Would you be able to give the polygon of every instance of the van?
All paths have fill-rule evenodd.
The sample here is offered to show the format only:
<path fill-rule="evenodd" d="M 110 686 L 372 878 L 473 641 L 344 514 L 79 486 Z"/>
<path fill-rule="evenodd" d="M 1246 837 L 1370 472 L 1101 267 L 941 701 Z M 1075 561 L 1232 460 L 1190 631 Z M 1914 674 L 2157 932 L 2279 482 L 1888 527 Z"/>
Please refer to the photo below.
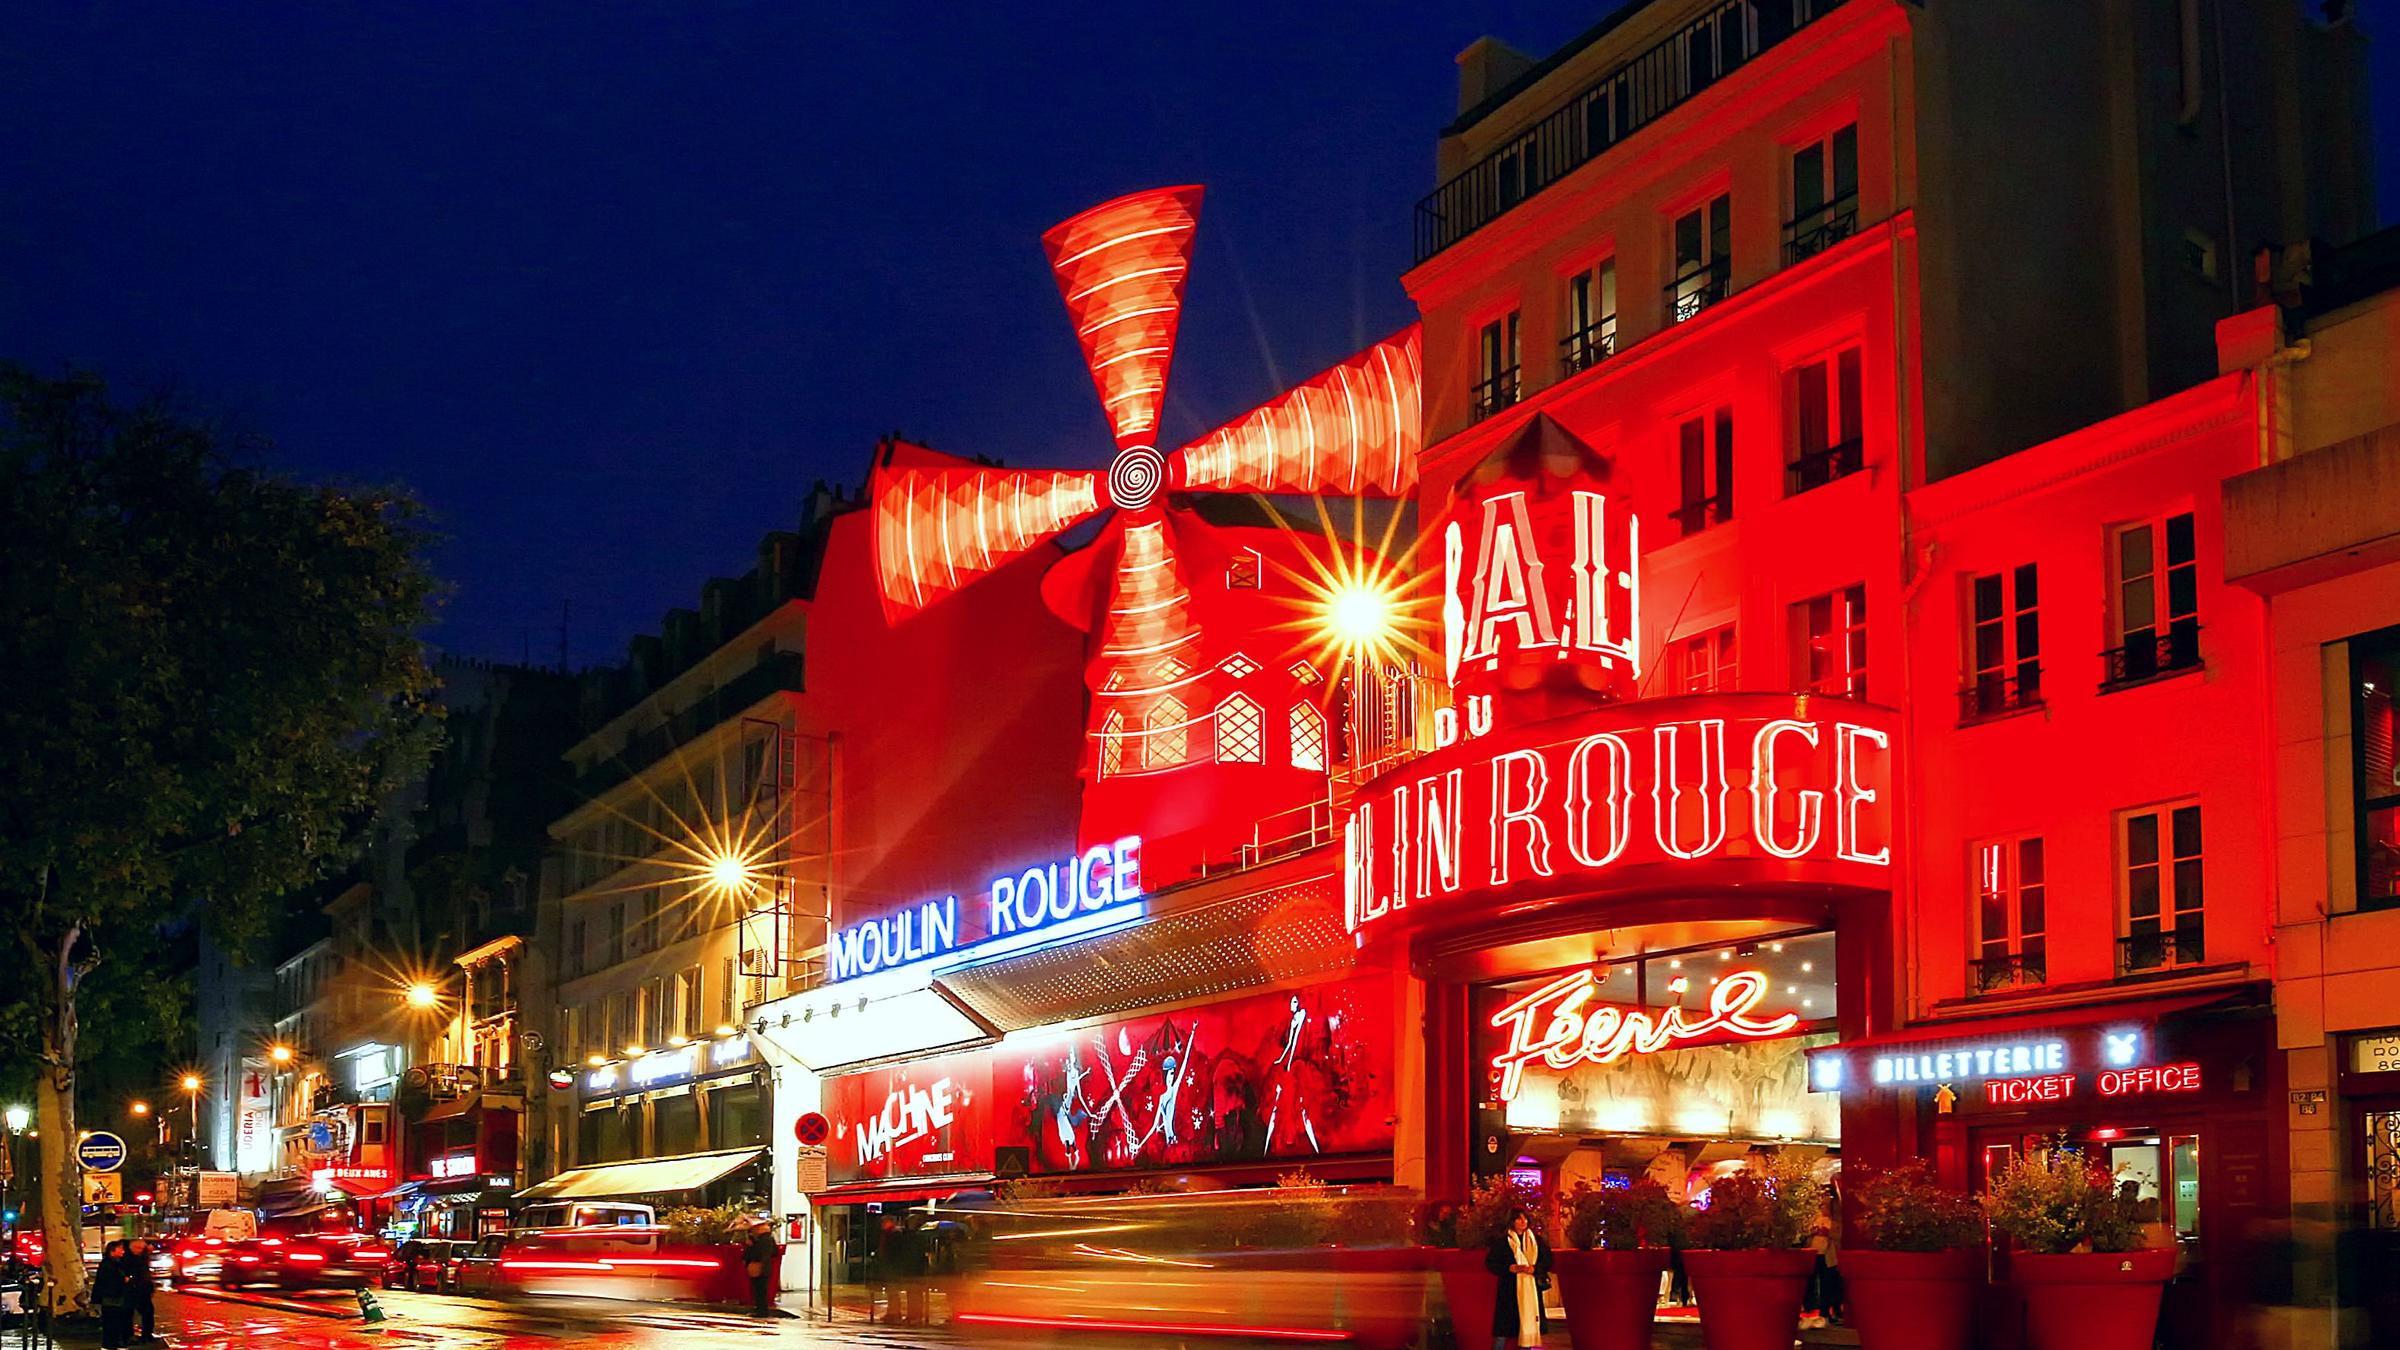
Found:
<path fill-rule="evenodd" d="M 653 1226 L 656 1222 L 655 1209 L 648 1204 L 608 1201 L 549 1201 L 526 1205 L 517 1214 L 511 1227 L 518 1230 L 624 1226 Z"/>

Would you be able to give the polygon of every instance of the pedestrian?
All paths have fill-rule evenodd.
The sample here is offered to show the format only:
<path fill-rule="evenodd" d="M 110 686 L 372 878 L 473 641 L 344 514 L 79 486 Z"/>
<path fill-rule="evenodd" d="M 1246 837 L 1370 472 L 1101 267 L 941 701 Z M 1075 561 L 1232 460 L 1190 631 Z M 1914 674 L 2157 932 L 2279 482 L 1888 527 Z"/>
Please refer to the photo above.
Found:
<path fill-rule="evenodd" d="M 123 1350 L 131 1345 L 132 1299 L 127 1272 L 127 1244 L 120 1239 L 106 1244 L 95 1274 L 92 1296 L 100 1311 L 102 1350 Z"/>
<path fill-rule="evenodd" d="M 777 1274 L 780 1264 L 781 1251 L 773 1236 L 772 1225 L 764 1216 L 754 1219 L 749 1237 L 743 1248 L 744 1271 L 749 1281 L 753 1317 L 771 1317 L 774 1313 L 773 1300 Z"/>
<path fill-rule="evenodd" d="M 1541 1347 L 1545 1328 L 1543 1291 L 1548 1287 L 1552 1260 L 1551 1248 L 1533 1228 L 1528 1213 L 1521 1209 L 1512 1212 L 1507 1227 L 1488 1243 L 1485 1259 L 1487 1271 L 1499 1277 L 1491 1323 L 1493 1350 L 1505 1350 L 1506 1346 Z"/>
<path fill-rule="evenodd" d="M 1840 1324 L 1845 1288 L 1840 1268 L 1842 1225 L 1841 1196 L 1837 1185 L 1827 1185 L 1819 1213 L 1813 1222 L 1809 1247 L 1815 1254 L 1805 1305 L 1808 1312 L 1801 1323 L 1805 1329 Z"/>
<path fill-rule="evenodd" d="M 931 1236 L 925 1228 L 925 1213 L 911 1210 L 904 1218 L 902 1230 L 902 1264 L 898 1273 L 900 1287 L 905 1299 L 905 1324 L 922 1326 L 929 1323 L 927 1280 L 931 1264 Z"/>
<path fill-rule="evenodd" d="M 141 1342 L 154 1342 L 156 1317 L 155 1302 L 156 1285 L 153 1248 L 146 1237 L 135 1236 L 128 1241 L 126 1273 L 131 1304 L 130 1309 L 134 1340 Z"/>

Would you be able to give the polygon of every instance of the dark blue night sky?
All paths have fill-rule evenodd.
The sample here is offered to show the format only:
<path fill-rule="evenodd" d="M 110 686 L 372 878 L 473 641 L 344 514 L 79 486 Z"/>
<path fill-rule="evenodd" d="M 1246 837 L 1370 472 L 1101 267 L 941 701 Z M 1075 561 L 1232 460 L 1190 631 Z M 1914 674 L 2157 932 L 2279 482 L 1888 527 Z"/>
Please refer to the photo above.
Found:
<path fill-rule="evenodd" d="M 1104 464 L 1109 442 L 1038 245 L 1044 227 L 1119 192 L 1192 180 L 1210 189 L 1169 405 L 1168 440 L 1201 431 L 1402 324 L 1412 204 L 1431 184 L 1434 134 L 1454 109 L 1454 53 L 1484 31 L 1543 53 L 1598 19 L 1616 0 L 1475 0 L 1363 6 L 975 6 L 647 3 L 213 5 L 31 1 L 14 6 L 0 65 L 0 133 L 12 188 L 0 220 L 0 354 L 50 369 L 93 368 L 131 391 L 172 385 L 273 441 L 272 459 L 307 473 L 412 486 L 449 535 L 437 563 L 457 587 L 440 640 L 473 656 L 556 660 L 561 601 L 573 602 L 572 660 L 605 661 L 713 574 L 741 570 L 761 532 L 788 524 L 812 479 L 855 482 L 882 431 L 1030 465 Z M 2400 185 L 2400 31 L 2377 48 L 2383 182 Z"/>

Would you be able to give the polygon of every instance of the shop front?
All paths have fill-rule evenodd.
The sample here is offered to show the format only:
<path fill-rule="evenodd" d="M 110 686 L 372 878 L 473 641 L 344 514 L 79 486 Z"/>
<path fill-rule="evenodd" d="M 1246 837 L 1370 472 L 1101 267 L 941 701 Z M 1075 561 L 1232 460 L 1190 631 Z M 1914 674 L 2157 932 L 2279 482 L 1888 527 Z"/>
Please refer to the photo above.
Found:
<path fill-rule="evenodd" d="M 741 1201 L 763 1207 L 769 1184 L 765 1147 L 772 1086 L 749 1036 L 730 1034 L 670 1047 L 629 1060 L 588 1067 L 576 1076 L 581 1105 L 576 1120 L 578 1165 L 524 1191 L 518 1199 L 624 1199 L 668 1205 L 711 1205 Z"/>

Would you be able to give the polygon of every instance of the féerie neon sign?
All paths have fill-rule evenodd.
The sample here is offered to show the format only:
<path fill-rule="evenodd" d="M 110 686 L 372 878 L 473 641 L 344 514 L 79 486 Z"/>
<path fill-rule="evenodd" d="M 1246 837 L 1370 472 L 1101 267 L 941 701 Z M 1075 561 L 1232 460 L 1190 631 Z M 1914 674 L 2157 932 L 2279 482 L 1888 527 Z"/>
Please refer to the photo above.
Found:
<path fill-rule="evenodd" d="M 1788 1012 L 1764 1018 L 1752 1016 L 1771 988 L 1768 978 L 1759 971 L 1738 971 L 1721 978 L 1713 988 L 1706 1012 L 1695 1014 L 1677 1005 L 1659 1012 L 1608 1004 L 1585 1010 L 1599 987 L 1599 978 L 1588 969 L 1556 979 L 1497 1012 L 1490 1019 L 1490 1026 L 1508 1029 L 1509 1045 L 1490 1061 L 1501 1074 L 1497 1093 L 1503 1101 L 1515 1098 L 1525 1065 L 1536 1060 L 1557 1071 L 1582 1063 L 1605 1065 L 1630 1054 L 1654 1054 L 1679 1042 L 1707 1038 L 1761 1039 L 1784 1036 L 1800 1025 L 1799 1014 Z"/>

